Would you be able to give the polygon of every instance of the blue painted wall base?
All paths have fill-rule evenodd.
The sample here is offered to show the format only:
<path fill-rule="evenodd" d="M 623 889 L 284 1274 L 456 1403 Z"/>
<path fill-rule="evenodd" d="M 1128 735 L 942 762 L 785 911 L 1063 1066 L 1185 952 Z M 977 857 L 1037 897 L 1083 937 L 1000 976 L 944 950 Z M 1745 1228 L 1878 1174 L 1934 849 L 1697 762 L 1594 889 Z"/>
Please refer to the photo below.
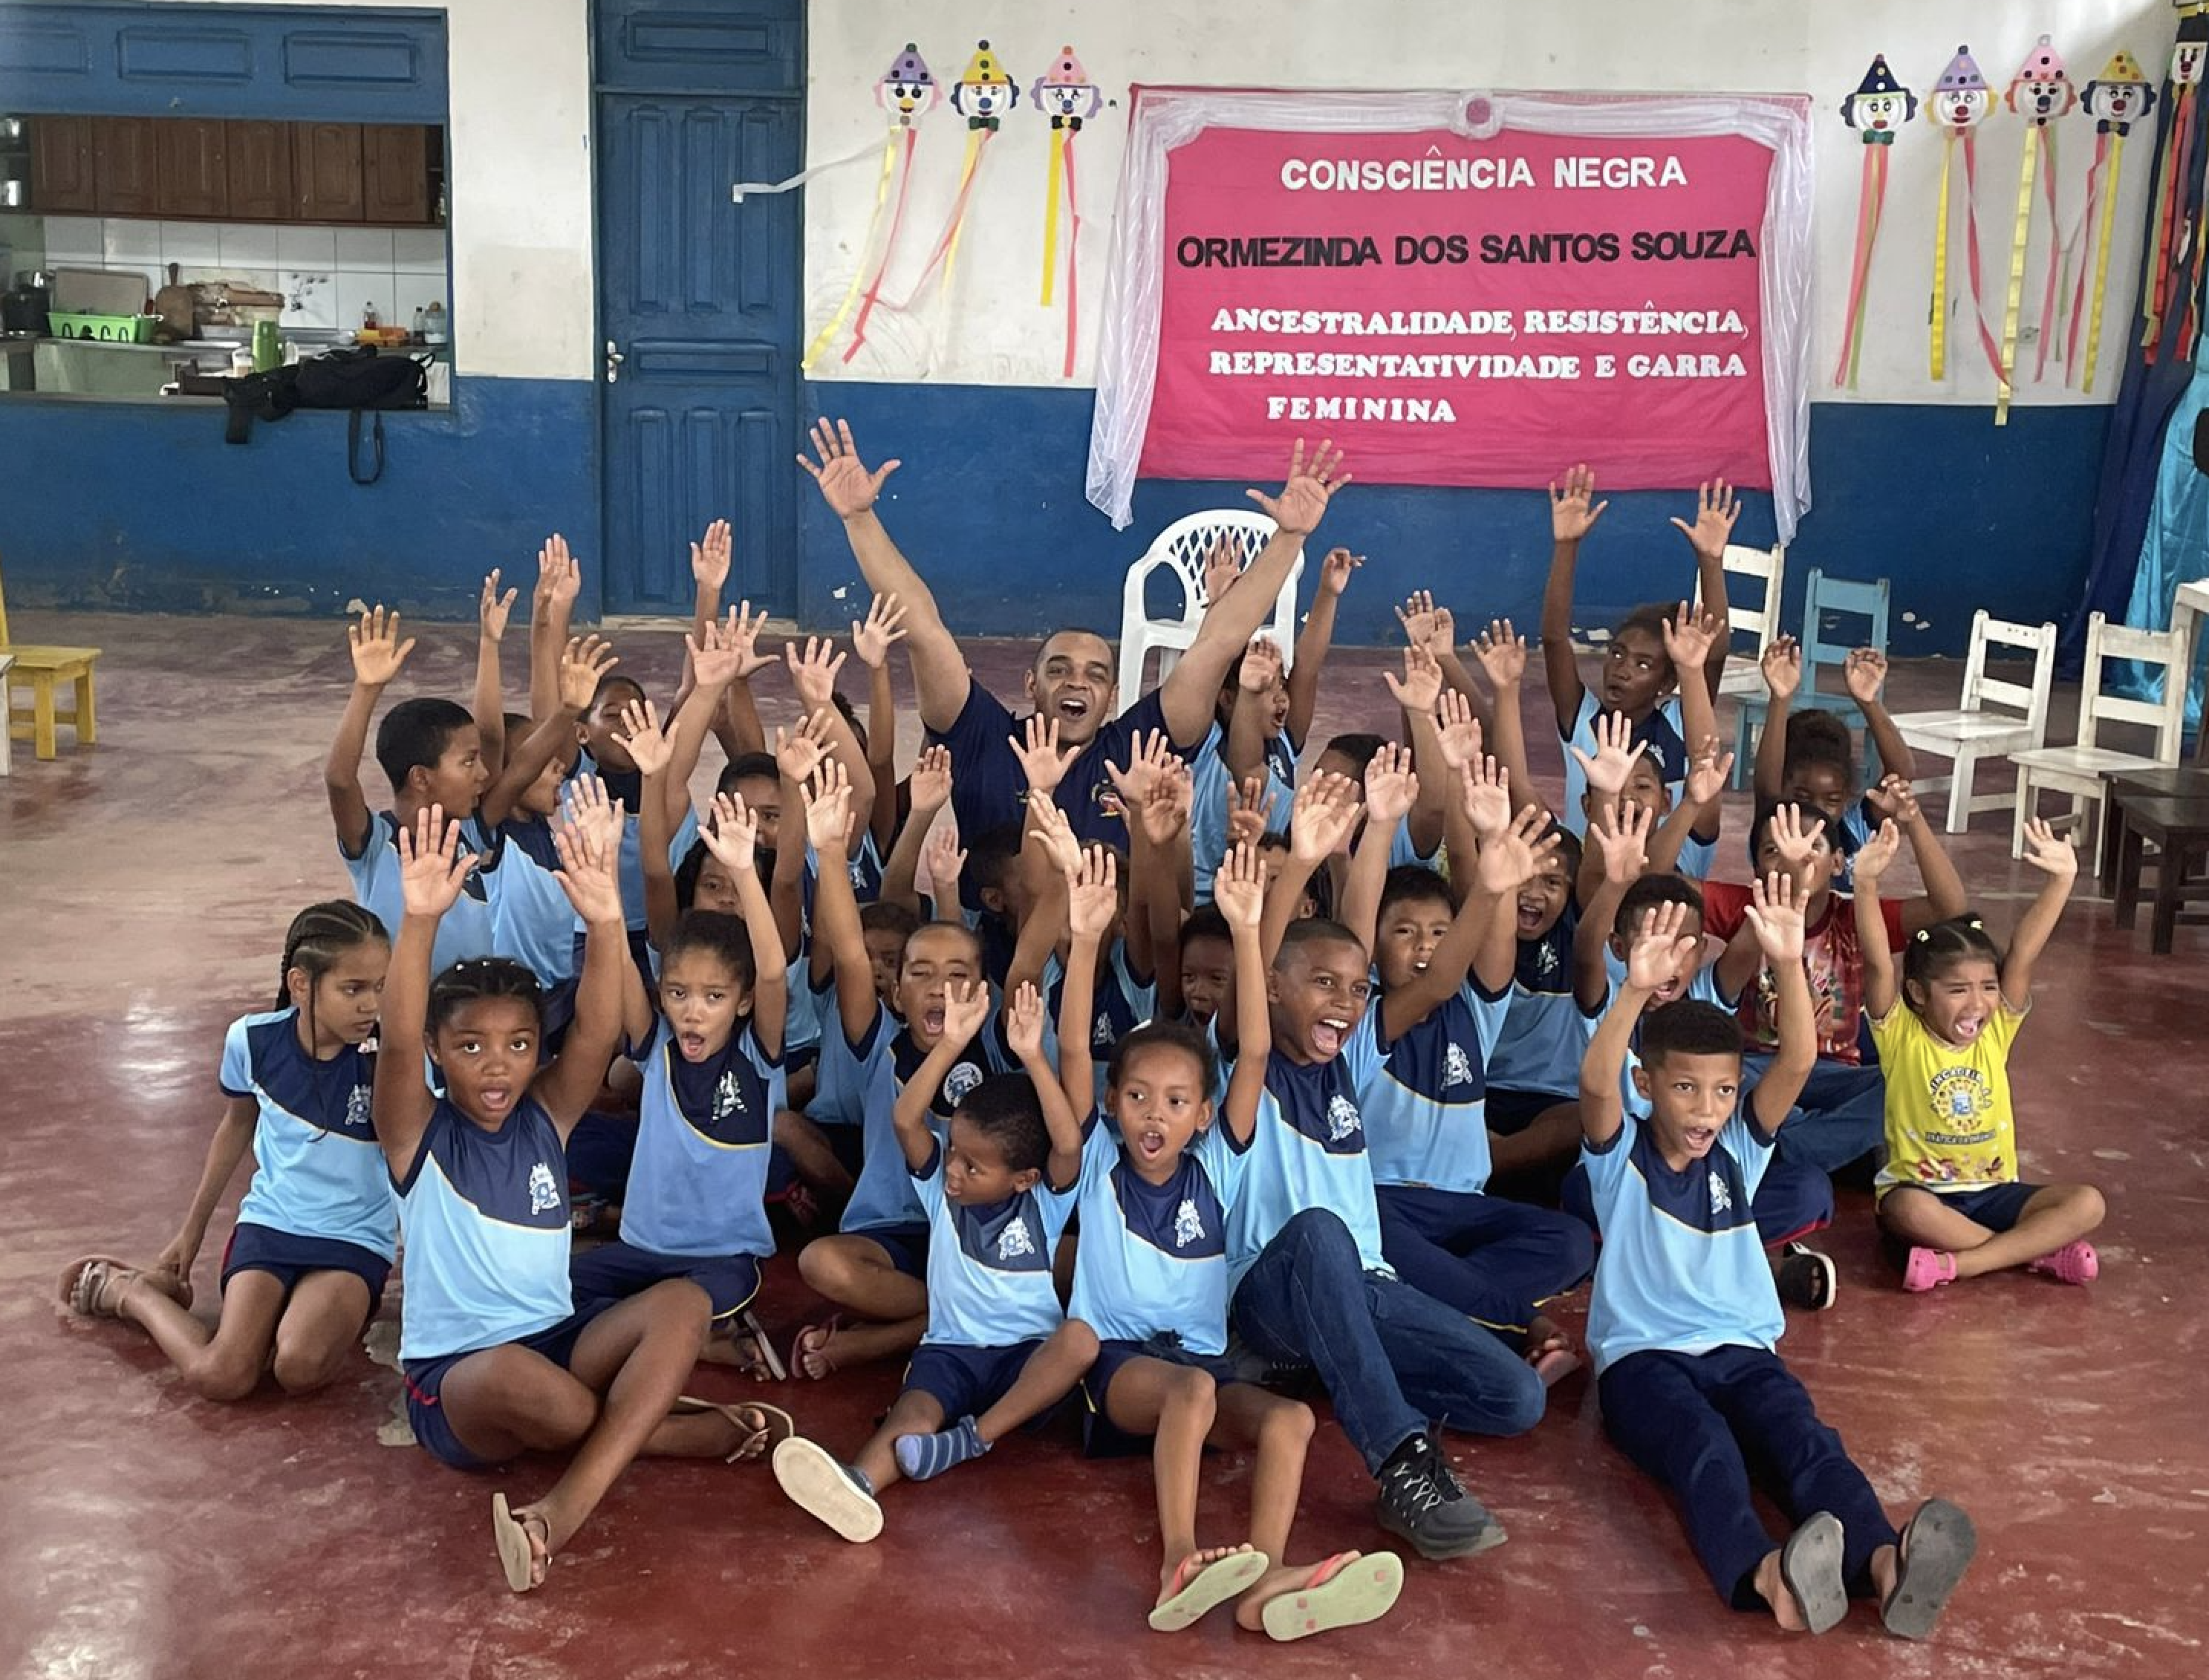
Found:
<path fill-rule="evenodd" d="M 178 401 L 140 404 L 0 397 L 0 558 L 11 605 L 307 615 L 338 613 L 354 595 L 429 617 L 472 617 L 483 571 L 499 564 L 527 591 L 534 575 L 528 563 L 546 533 L 564 530 L 587 543 L 597 527 L 596 391 L 589 382 L 460 377 L 453 409 L 386 413 L 387 466 L 378 484 L 357 487 L 346 473 L 346 415 L 301 410 L 278 422 L 256 422 L 248 445 L 226 445 L 222 406 Z M 580 609 L 596 613 L 598 575 L 592 570 Z"/>

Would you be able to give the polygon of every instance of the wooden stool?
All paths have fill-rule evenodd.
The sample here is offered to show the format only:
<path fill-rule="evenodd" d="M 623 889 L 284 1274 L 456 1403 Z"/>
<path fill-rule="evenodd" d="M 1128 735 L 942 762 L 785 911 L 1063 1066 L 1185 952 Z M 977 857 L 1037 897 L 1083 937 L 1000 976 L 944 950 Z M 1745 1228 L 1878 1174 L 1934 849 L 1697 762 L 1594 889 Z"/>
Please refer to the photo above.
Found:
<path fill-rule="evenodd" d="M 31 739 L 37 759 L 52 760 L 57 753 L 57 724 L 69 724 L 78 744 L 95 743 L 94 668 L 102 651 L 95 647 L 15 644 L 10 640 L 3 593 L 0 595 L 0 651 L 13 654 L 12 669 L 0 677 L 0 727 L 15 738 Z M 56 690 L 65 684 L 73 691 L 73 705 L 57 705 Z M 26 687 L 30 690 L 31 703 L 15 704 L 14 693 Z"/>
<path fill-rule="evenodd" d="M 2101 862 L 2101 881 L 2104 895 L 2114 897 L 2118 876 L 2118 858 L 2123 837 L 2122 813 L 2116 803 L 2116 795 L 2128 793 L 2190 801 L 2209 801 L 2209 768 L 2179 766 L 2124 773 L 2110 778 L 2111 805 Z"/>
<path fill-rule="evenodd" d="M 2188 881 L 2188 872 L 2209 859 L 2209 801 L 2117 792 L 2114 795 L 2115 806 L 2123 816 L 2122 852 L 2118 862 L 2114 911 L 2116 925 L 2127 930 L 2134 924 L 2145 868 L 2154 867 L 2157 877 L 2152 917 L 2151 949 L 2153 954 L 2170 954 L 2182 906 L 2195 901 L 2209 902 L 2209 880 Z M 2156 844 L 2159 854 L 2151 860 L 2145 855 L 2145 842 Z"/>

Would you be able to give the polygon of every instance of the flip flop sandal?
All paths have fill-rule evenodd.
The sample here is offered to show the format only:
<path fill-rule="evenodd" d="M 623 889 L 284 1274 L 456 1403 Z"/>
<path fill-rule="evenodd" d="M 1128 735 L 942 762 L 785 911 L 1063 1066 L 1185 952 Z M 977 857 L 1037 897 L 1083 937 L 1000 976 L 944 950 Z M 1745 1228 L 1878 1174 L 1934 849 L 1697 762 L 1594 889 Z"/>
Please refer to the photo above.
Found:
<path fill-rule="evenodd" d="M 1839 1518 L 1821 1510 L 1810 1517 L 1792 1532 L 1781 1551 L 1779 1573 L 1813 1635 L 1825 1633 L 1845 1619 L 1848 1601 L 1843 1577 L 1844 1531 Z"/>
<path fill-rule="evenodd" d="M 879 1536 L 883 1525 L 881 1506 L 846 1467 L 819 1444 L 800 1436 L 779 1442 L 769 1460 L 778 1483 L 792 1502 L 848 1541 L 859 1545 Z"/>
<path fill-rule="evenodd" d="M 732 1330 L 732 1337 L 749 1337 L 755 1346 L 759 1364 L 767 1373 L 767 1379 L 778 1382 L 787 1380 L 791 1371 L 775 1349 L 755 1314 L 747 1308 L 738 1315 Z"/>
<path fill-rule="evenodd" d="M 1556 1348 L 1542 1354 L 1533 1363 L 1533 1368 L 1545 1388 L 1553 1388 L 1582 1368 L 1583 1362 L 1578 1354 L 1567 1348 Z"/>
<path fill-rule="evenodd" d="M 1177 1564 L 1170 1595 L 1148 1612 L 1148 1624 L 1154 1631 L 1177 1632 L 1192 1626 L 1215 1608 L 1251 1587 L 1271 1566 L 1270 1559 L 1263 1552 L 1238 1551 L 1189 1571 L 1194 1555 Z"/>
<path fill-rule="evenodd" d="M 819 1377 L 813 1377 L 806 1370 L 804 1362 L 809 1338 L 818 1336 L 823 1350 L 827 1342 L 845 1323 L 841 1315 L 833 1315 L 828 1318 L 806 1325 L 794 1336 L 786 1367 L 790 1373 L 817 1381 L 834 1373 L 838 1368 L 833 1362 L 828 1362 Z M 826 1358 L 825 1352 L 817 1357 Z"/>
<path fill-rule="evenodd" d="M 525 1519 L 514 1515 L 503 1492 L 492 1496 L 492 1520 L 495 1541 L 507 1583 L 513 1593 L 522 1593 L 533 1590 L 540 1582 L 533 1580 L 533 1557 L 528 1537 L 527 1524 L 533 1522 L 545 1529 L 547 1545 L 547 1562 L 549 1566 L 549 1526 L 541 1517 L 533 1514 Z"/>
<path fill-rule="evenodd" d="M 707 1412 L 721 1414 L 745 1436 L 737 1450 L 728 1454 L 725 1461 L 731 1463 L 764 1457 L 777 1445 L 796 1435 L 795 1421 L 786 1411 L 768 1404 L 751 1400 L 722 1403 L 685 1395 L 678 1397 L 671 1409 L 671 1415 L 694 1415 Z M 756 1414 L 761 1421 L 755 1424 L 747 1414 Z"/>
<path fill-rule="evenodd" d="M 1976 1528 L 1968 1514 L 1953 1503 L 1938 1498 L 1927 1500 L 1906 1523 L 1899 1539 L 1899 1562 L 1896 1587 L 1881 1605 L 1881 1619 L 1888 1633 L 1913 1641 L 1928 1638 L 1977 1551 Z"/>
<path fill-rule="evenodd" d="M 81 1317 L 120 1317 L 119 1311 L 101 1309 L 100 1302 L 109 1286 L 118 1275 L 128 1276 L 135 1274 L 135 1268 L 110 1255 L 83 1256 L 63 1271 L 59 1279 L 59 1297 L 63 1303 Z"/>
<path fill-rule="evenodd" d="M 1278 1641 L 1289 1641 L 1327 1630 L 1375 1622 L 1393 1608 L 1401 1592 L 1405 1573 L 1400 1557 L 1392 1551 L 1372 1554 L 1340 1553 L 1319 1565 L 1303 1587 L 1268 1599 L 1261 1608 L 1261 1624 L 1268 1636 Z"/>

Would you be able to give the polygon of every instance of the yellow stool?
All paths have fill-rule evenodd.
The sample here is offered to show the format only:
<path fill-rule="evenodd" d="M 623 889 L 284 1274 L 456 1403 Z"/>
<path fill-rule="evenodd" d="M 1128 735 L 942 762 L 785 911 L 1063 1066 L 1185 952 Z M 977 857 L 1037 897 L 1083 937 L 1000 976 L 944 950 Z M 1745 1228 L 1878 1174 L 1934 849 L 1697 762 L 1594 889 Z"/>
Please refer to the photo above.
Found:
<path fill-rule="evenodd" d="M 78 744 L 96 743 L 93 666 L 103 651 L 95 647 L 13 644 L 9 635 L 3 593 L 0 593 L 0 652 L 12 656 L 12 664 L 0 680 L 0 694 L 5 696 L 8 732 L 13 738 L 31 739 L 36 758 L 49 761 L 57 756 L 57 724 L 70 724 Z M 74 684 L 74 705 L 57 708 L 55 689 L 63 682 Z M 28 689 L 29 704 L 17 704 L 17 692 Z"/>

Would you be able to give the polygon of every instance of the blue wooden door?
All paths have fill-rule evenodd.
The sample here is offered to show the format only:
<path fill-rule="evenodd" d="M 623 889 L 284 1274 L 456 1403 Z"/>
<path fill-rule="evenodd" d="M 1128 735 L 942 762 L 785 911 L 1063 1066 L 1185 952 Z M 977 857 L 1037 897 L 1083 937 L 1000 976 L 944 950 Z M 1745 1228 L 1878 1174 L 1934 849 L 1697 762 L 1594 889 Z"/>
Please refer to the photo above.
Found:
<path fill-rule="evenodd" d="M 713 4 L 599 0 L 594 15 L 599 329 L 605 609 L 611 613 L 688 613 L 692 596 L 687 545 L 713 517 L 731 520 L 735 562 L 726 593 L 789 614 L 796 605 L 798 412 L 802 325 L 802 194 L 755 195 L 731 202 L 732 183 L 780 180 L 799 171 L 804 147 L 803 0 L 725 0 Z"/>

